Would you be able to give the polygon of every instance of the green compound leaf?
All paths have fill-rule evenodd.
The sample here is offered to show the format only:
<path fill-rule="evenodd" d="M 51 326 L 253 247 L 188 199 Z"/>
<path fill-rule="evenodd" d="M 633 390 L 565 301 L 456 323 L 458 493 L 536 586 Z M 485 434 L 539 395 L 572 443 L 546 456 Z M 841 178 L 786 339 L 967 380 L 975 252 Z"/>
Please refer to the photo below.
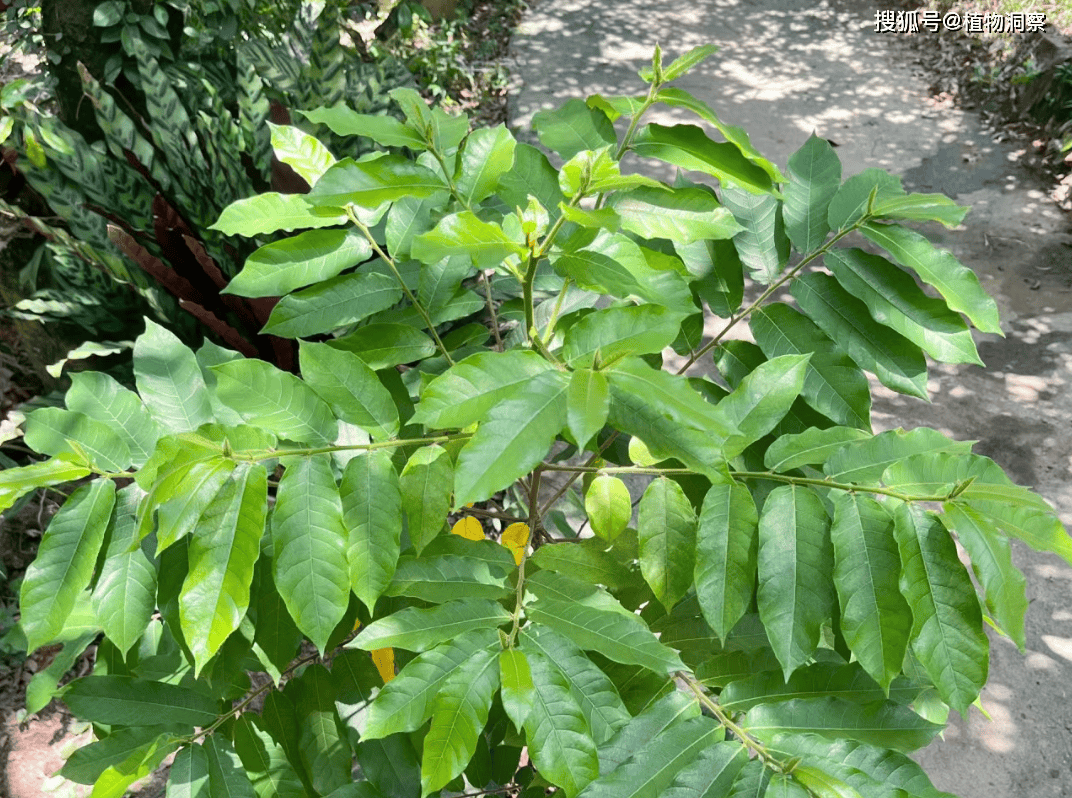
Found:
<path fill-rule="evenodd" d="M 21 626 L 26 638 L 28 651 L 33 651 L 56 638 L 63 630 L 64 624 L 74 607 L 79 595 L 89 584 L 115 502 L 115 482 L 99 479 L 77 489 L 52 519 L 41 541 L 36 559 L 28 568 L 22 582 L 20 592 Z"/>
<path fill-rule="evenodd" d="M 545 626 L 533 625 L 526 628 L 522 637 L 522 648 L 543 656 L 559 670 L 569 685 L 571 692 L 587 721 L 594 740 L 598 746 L 613 737 L 616 731 L 630 720 L 630 716 L 610 679 L 572 642 Z"/>
<path fill-rule="evenodd" d="M 941 362 L 982 364 L 968 326 L 958 314 L 951 310 L 943 299 L 926 295 L 912 277 L 882 257 L 853 248 L 830 251 L 824 257 L 824 262 L 847 292 L 863 302 L 875 321 L 893 330 Z"/>
<path fill-rule="evenodd" d="M 588 314 L 566 332 L 561 355 L 572 366 L 591 366 L 595 363 L 608 363 L 625 356 L 658 353 L 671 344 L 678 335 L 685 314 L 658 305 L 644 304 L 635 306 L 608 308 Z"/>
<path fill-rule="evenodd" d="M 104 471 L 117 472 L 125 470 L 131 463 L 130 451 L 123 439 L 106 423 L 92 419 L 83 414 L 54 407 L 45 407 L 34 411 L 26 417 L 24 438 L 26 445 L 35 451 L 52 456 L 63 455 L 79 459 L 88 458 L 87 464 Z"/>
<path fill-rule="evenodd" d="M 596 651 L 611 660 L 624 664 L 641 666 L 660 674 L 669 674 L 686 668 L 675 651 L 661 643 L 640 618 L 617 610 L 569 602 L 542 596 L 535 603 L 527 607 L 527 614 L 532 621 L 548 625 L 583 649 Z"/>
<path fill-rule="evenodd" d="M 867 744 L 904 752 L 916 750 L 928 744 L 944 727 L 925 720 L 907 707 L 887 701 L 867 704 L 858 704 L 832 696 L 817 698 L 800 698 L 782 702 L 759 705 L 748 712 L 743 727 L 761 740 L 768 741 L 779 733 L 812 734 L 834 740 L 846 738 Z"/>
<path fill-rule="evenodd" d="M 603 113 L 588 107 L 582 99 L 571 99 L 557 109 L 541 111 L 533 116 L 532 123 L 543 145 L 567 161 L 580 152 L 587 150 L 597 150 L 616 143 L 616 135 L 612 124 Z"/>
<path fill-rule="evenodd" d="M 901 591 L 911 607 L 913 616 L 912 649 L 945 702 L 964 715 L 977 697 L 988 675 L 988 641 L 982 627 L 981 610 L 968 574 L 959 560 L 953 540 L 936 516 L 901 503 L 895 510 L 895 532 L 902 562 Z"/>
<path fill-rule="evenodd" d="M 722 207 L 711 192 L 698 188 L 680 188 L 672 192 L 659 188 L 643 187 L 627 192 L 614 193 L 609 205 L 619 216 L 622 228 L 646 239 L 660 238 L 687 245 L 700 240 L 731 238 L 743 230 L 729 209 Z"/>
<path fill-rule="evenodd" d="M 182 631 L 194 656 L 195 672 L 200 671 L 238 627 L 249 607 L 254 567 L 260 552 L 260 541 L 264 531 L 267 508 L 267 475 L 264 467 L 259 464 L 242 463 L 236 468 L 232 478 L 226 482 L 203 512 L 197 523 L 198 533 L 192 537 L 188 553 L 189 571 L 179 596 L 179 612 Z"/>
<path fill-rule="evenodd" d="M 161 429 L 148 412 L 137 394 L 123 387 L 113 378 L 108 375 L 96 372 L 78 372 L 71 375 L 71 387 L 66 394 L 65 401 L 69 410 L 86 415 L 91 419 L 107 424 L 123 441 L 128 448 L 133 465 L 140 467 L 150 457 L 161 434 Z"/>
<path fill-rule="evenodd" d="M 783 303 L 773 303 L 755 311 L 750 318 L 749 324 L 757 343 L 768 358 L 791 354 L 811 354 L 802 391 L 803 398 L 815 409 L 841 425 L 869 429 L 871 397 L 866 378 L 853 361 L 836 347 L 830 340 L 811 320 Z"/>
<path fill-rule="evenodd" d="M 108 675 L 84 677 L 73 681 L 63 696 L 63 701 L 75 716 L 96 723 L 132 726 L 181 725 L 189 728 L 208 725 L 217 719 L 217 702 L 203 693 L 186 687 L 124 676 Z"/>
<path fill-rule="evenodd" d="M 247 237 L 254 237 L 283 230 L 288 232 L 298 229 L 332 227 L 346 223 L 347 218 L 340 207 L 327 207 L 327 201 L 321 206 L 314 205 L 308 200 L 308 195 L 271 192 L 235 201 L 224 209 L 219 218 L 210 228 L 226 235 L 239 235 Z"/>
<path fill-rule="evenodd" d="M 444 682 L 433 702 L 430 728 L 424 739 L 421 771 L 422 797 L 440 789 L 463 772 L 476 751 L 478 737 L 485 725 L 493 698 L 499 686 L 498 658 L 494 652 L 484 649 L 476 652 L 453 674 Z"/>
<path fill-rule="evenodd" d="M 730 632 L 750 606 L 757 568 L 758 516 L 754 500 L 746 487 L 735 482 L 714 482 L 706 494 L 698 521 L 695 571 L 694 576 L 697 596 L 705 619 L 721 640 L 725 641 Z"/>
<path fill-rule="evenodd" d="M 774 489 L 766 499 L 759 522 L 758 568 L 759 584 L 757 596 L 760 616 L 786 677 L 809 659 L 818 645 L 822 625 L 830 615 L 835 597 L 830 575 L 833 569 L 833 554 L 829 538 L 829 521 L 821 499 L 808 487 L 785 485 Z"/>
<path fill-rule="evenodd" d="M 511 616 L 500 604 L 488 599 L 464 599 L 425 609 L 410 607 L 369 624 L 347 647 L 369 650 L 392 647 L 418 652 L 424 652 L 444 642 L 471 630 L 493 629 L 511 620 Z"/>
<path fill-rule="evenodd" d="M 639 560 L 642 574 L 655 595 L 668 611 L 682 598 L 692 583 L 695 560 L 696 536 L 696 516 L 691 504 L 679 485 L 666 477 L 659 477 L 651 482 L 641 498 L 638 509 Z"/>
<path fill-rule="evenodd" d="M 523 350 L 509 350 L 505 352 L 480 352 L 467 357 L 431 381 L 424 389 L 412 420 L 434 429 L 461 428 L 483 419 L 489 410 L 516 393 L 520 393 L 531 378 L 550 369 L 551 365 L 537 353 Z"/>
<path fill-rule="evenodd" d="M 843 288 L 837 280 L 826 274 L 815 272 L 802 276 L 793 282 L 790 290 L 800 306 L 818 326 L 848 354 L 859 366 L 875 374 L 884 385 L 898 392 L 927 399 L 927 365 L 921 349 L 901 335 L 873 320 L 870 316 L 866 305 Z"/>
<path fill-rule="evenodd" d="M 721 742 L 725 736 L 719 725 L 707 717 L 697 717 L 675 724 L 664 730 L 641 746 L 631 758 L 609 773 L 592 782 L 581 794 L 586 798 L 609 798 L 613 796 L 627 796 L 631 798 L 660 798 L 683 769 L 694 764 L 701 752 Z"/>
<path fill-rule="evenodd" d="M 191 431 L 212 420 L 208 392 L 193 352 L 184 346 L 175 335 L 146 318 L 146 331 L 135 340 L 133 358 L 135 379 L 139 393 L 149 411 L 164 428 L 177 432 Z"/>
<path fill-rule="evenodd" d="M 218 378 L 218 395 L 223 402 L 237 411 L 245 421 L 268 430 L 280 437 L 303 443 L 324 445 L 332 443 L 338 435 L 337 423 L 328 406 L 309 386 L 297 377 L 263 361 L 251 359 L 226 362 L 211 368 Z"/>
<path fill-rule="evenodd" d="M 363 736 L 366 740 L 383 738 L 396 733 L 416 731 L 431 717 L 434 699 L 445 682 L 479 651 L 499 648 L 498 636 L 490 629 L 477 629 L 455 636 L 444 643 L 421 654 L 406 664 L 394 679 L 386 684 L 369 706 Z"/>
<path fill-rule="evenodd" d="M 1013 565 L 1009 542 L 992 519 L 972 506 L 954 502 L 946 502 L 940 519 L 949 531 L 955 533 L 958 540 L 970 556 L 974 572 L 984 589 L 987 609 L 1001 630 L 1011 638 L 1023 652 L 1025 648 L 1024 620 L 1028 605 L 1025 576 Z"/>
<path fill-rule="evenodd" d="M 813 134 L 797 152 L 790 156 L 788 163 L 788 182 L 785 188 L 785 199 L 782 212 L 786 233 L 798 251 L 804 254 L 811 253 L 822 245 L 829 233 L 828 208 L 841 183 L 842 166 L 838 157 L 829 142 Z"/>
<path fill-rule="evenodd" d="M 329 637 L 346 612 L 350 591 L 350 582 L 345 556 L 346 536 L 339 493 L 332 474 L 329 455 L 315 455 L 294 462 L 288 466 L 279 483 L 276 505 L 272 514 L 273 576 L 276 586 L 297 626 L 320 650 L 324 651 Z"/>
<path fill-rule="evenodd" d="M 335 277 L 344 270 L 367 260 L 372 252 L 370 243 L 359 231 L 352 229 L 312 230 L 262 246 L 247 258 L 244 268 L 234 277 L 222 292 L 248 297 L 283 296 L 297 289 Z"/>
<path fill-rule="evenodd" d="M 416 450 L 403 469 L 399 479 L 402 502 L 408 523 L 408 532 L 418 554 L 442 531 L 449 511 L 454 480 L 454 467 L 450 456 L 443 447 L 434 444 Z"/>
<path fill-rule="evenodd" d="M 901 672 L 912 628 L 912 612 L 897 588 L 901 565 L 893 529 L 893 519 L 884 507 L 870 497 L 851 493 L 839 493 L 833 497 L 834 513 L 830 534 L 834 552 L 833 579 L 841 604 L 840 626 L 846 642 L 860 665 L 886 690 L 895 676 Z"/>
<path fill-rule="evenodd" d="M 402 531 L 402 499 L 398 478 L 388 452 L 382 449 L 369 451 L 348 461 L 340 486 L 344 522 L 348 532 L 346 554 L 351 588 L 372 614 L 378 597 L 386 590 L 394 575 L 399 554 Z"/>
<path fill-rule="evenodd" d="M 269 123 L 271 144 L 277 159 L 293 168 L 296 174 L 306 181 L 311 187 L 335 162 L 335 158 L 319 140 L 296 127 Z"/>
<path fill-rule="evenodd" d="M 530 652 L 527 656 L 531 668 L 532 684 L 532 705 L 524 724 L 527 742 L 533 762 L 541 776 L 561 788 L 566 798 L 573 798 L 590 782 L 598 776 L 599 768 L 596 746 L 591 736 L 586 719 L 571 692 L 565 677 L 543 655 Z"/>
<path fill-rule="evenodd" d="M 399 428 L 398 410 L 390 394 L 375 373 L 357 355 L 336 349 L 326 344 L 301 341 L 299 345 L 299 360 L 303 379 L 324 400 L 339 419 L 360 427 L 377 440 L 384 440 L 397 435 Z"/>
<path fill-rule="evenodd" d="M 391 276 L 375 273 L 356 272 L 324 280 L 311 287 L 283 297 L 275 306 L 262 332 L 287 338 L 303 338 L 326 333 L 355 324 L 376 313 L 391 307 L 401 299 L 403 294 L 396 280 Z"/>
<path fill-rule="evenodd" d="M 593 480 L 585 496 L 585 508 L 592 528 L 596 535 L 609 542 L 613 542 L 626 528 L 632 516 L 632 506 L 629 490 L 619 478 L 604 474 L 600 474 Z"/>
<path fill-rule="evenodd" d="M 455 479 L 454 505 L 458 507 L 487 498 L 532 470 L 547 454 L 554 439 L 565 425 L 567 418 L 567 394 L 569 383 L 560 371 L 547 371 L 531 379 L 519 394 L 498 404 L 488 412 L 487 418 L 459 454 Z"/>
<path fill-rule="evenodd" d="M 952 310 L 962 313 L 982 332 L 1002 334 L 996 303 L 981 286 L 975 273 L 962 264 L 948 251 L 938 249 L 923 235 L 895 224 L 868 223 L 861 228 L 863 235 L 889 252 L 900 264 L 915 271 L 924 281 L 937 289 Z"/>

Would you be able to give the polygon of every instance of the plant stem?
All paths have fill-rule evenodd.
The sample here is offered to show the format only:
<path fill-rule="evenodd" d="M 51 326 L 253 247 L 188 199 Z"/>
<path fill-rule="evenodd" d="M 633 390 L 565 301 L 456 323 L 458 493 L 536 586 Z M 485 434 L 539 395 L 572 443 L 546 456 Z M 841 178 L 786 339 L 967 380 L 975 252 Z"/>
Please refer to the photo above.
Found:
<path fill-rule="evenodd" d="M 352 207 L 348 205 L 346 209 L 347 214 L 351 221 L 363 234 L 370 244 L 375 253 L 389 266 L 402 290 L 408 299 L 421 316 L 437 346 L 449 365 L 454 365 L 454 362 L 438 334 L 430 316 L 405 283 L 393 259 L 385 253 L 375 240 L 368 227 L 359 220 L 354 213 Z"/>
<path fill-rule="evenodd" d="M 771 472 L 759 472 L 735 471 L 731 470 L 731 475 L 736 479 L 764 479 L 798 485 L 812 485 L 840 490 L 848 492 L 871 493 L 889 496 L 908 503 L 913 502 L 943 502 L 952 498 L 965 488 L 958 485 L 949 493 L 941 495 L 919 495 L 905 494 L 891 489 L 874 486 L 835 482 L 831 480 L 802 477 L 797 477 Z"/>
<path fill-rule="evenodd" d="M 513 624 L 508 638 L 509 648 L 514 646 L 520 626 L 520 618 L 523 607 L 523 597 L 525 578 L 525 569 L 532 540 L 535 535 L 540 516 L 538 504 L 539 488 L 543 469 L 543 465 L 539 465 L 534 470 L 530 479 L 528 495 L 529 517 L 528 515 L 529 539 L 522 551 L 522 556 L 519 566 L 516 594 L 515 609 L 513 613 Z"/>
<path fill-rule="evenodd" d="M 559 317 L 564 299 L 572 282 L 572 278 L 568 276 L 564 279 L 563 285 L 559 293 L 542 339 L 545 346 L 549 345 L 553 337 L 554 329 Z"/>
<path fill-rule="evenodd" d="M 492 296 L 491 277 L 493 270 L 488 270 L 481 273 L 484 284 L 487 304 L 491 321 L 491 326 L 498 351 L 503 351 L 503 343 L 498 322 L 497 314 Z"/>
<path fill-rule="evenodd" d="M 531 336 L 535 329 L 534 317 L 533 286 L 535 276 L 540 257 L 535 253 L 530 253 L 528 264 L 522 280 L 523 301 L 525 320 L 524 336 L 526 341 L 531 341 Z"/>

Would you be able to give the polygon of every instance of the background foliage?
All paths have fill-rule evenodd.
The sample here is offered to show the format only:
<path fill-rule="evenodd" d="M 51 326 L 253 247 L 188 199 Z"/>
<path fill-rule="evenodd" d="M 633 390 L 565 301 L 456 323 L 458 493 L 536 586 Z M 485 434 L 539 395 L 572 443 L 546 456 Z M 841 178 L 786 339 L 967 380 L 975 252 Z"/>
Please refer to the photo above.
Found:
<path fill-rule="evenodd" d="M 906 194 L 897 178 L 874 168 L 845 179 L 833 148 L 812 136 L 781 171 L 709 107 L 671 83 L 715 49 L 701 46 L 665 67 L 657 50 L 641 96 L 596 96 L 535 116 L 540 141 L 563 165 L 499 127 L 470 130 L 467 119 L 429 108 L 413 89 L 392 91 L 402 119 L 333 107 L 302 114 L 340 136 L 363 136 L 390 150 L 343 158 L 298 128 L 275 128 L 274 153 L 312 186 L 308 194 L 263 193 L 229 204 L 210 230 L 257 246 L 224 294 L 253 300 L 279 295 L 263 331 L 297 344 L 300 375 L 207 342 L 195 351 L 150 319 L 133 346 L 135 391 L 98 372 L 75 374 L 64 408 L 41 408 L 27 417 L 24 442 L 47 460 L 0 472 L 0 507 L 43 485 L 78 484 L 53 522 L 21 587 L 21 630 L 28 648 L 58 642 L 69 656 L 103 633 L 95 673 L 59 689 L 43 679 L 37 698 L 60 694 L 73 713 L 93 723 L 99 740 L 70 757 L 63 775 L 114 796 L 176 751 L 168 789 L 178 795 L 431 795 L 445 790 L 598 796 L 939 796 L 908 755 L 942 730 L 949 708 L 966 714 L 987 678 L 987 623 L 1023 647 L 1024 579 L 1010 561 L 1010 536 L 1072 562 L 1072 541 L 1048 505 L 965 444 L 926 428 L 872 433 L 867 371 L 895 392 L 926 397 L 927 362 L 979 363 L 970 328 L 1000 334 L 996 305 L 969 270 L 910 226 L 925 220 L 956 226 L 967 211 L 940 195 Z M 715 179 L 719 187 L 621 173 L 622 158 L 645 157 Z M 723 136 L 716 143 L 700 125 L 644 123 L 654 104 L 686 109 Z M 686 375 L 701 360 L 714 364 L 719 379 Z"/>

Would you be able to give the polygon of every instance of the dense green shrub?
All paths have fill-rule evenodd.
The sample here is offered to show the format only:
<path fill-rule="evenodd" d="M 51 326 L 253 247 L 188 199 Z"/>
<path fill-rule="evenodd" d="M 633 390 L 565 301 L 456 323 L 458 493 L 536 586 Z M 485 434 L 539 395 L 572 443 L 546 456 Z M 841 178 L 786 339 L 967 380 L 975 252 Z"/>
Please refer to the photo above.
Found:
<path fill-rule="evenodd" d="M 929 428 L 872 433 L 867 370 L 897 392 L 926 397 L 927 361 L 978 363 L 970 328 L 999 333 L 997 309 L 970 271 L 903 222 L 959 223 L 967 210 L 938 195 L 905 194 L 897 178 L 874 168 L 844 180 L 833 148 L 812 136 L 781 171 L 705 104 L 669 84 L 714 49 L 703 46 L 664 67 L 657 50 L 643 96 L 593 97 L 535 116 L 540 141 L 565 162 L 561 169 L 502 127 L 469 131 L 465 119 L 428 109 L 413 91 L 394 92 L 406 121 L 330 108 L 310 117 L 402 152 L 336 160 L 320 142 L 292 130 L 277 154 L 314 185 L 309 195 L 263 194 L 231 204 L 213 227 L 220 234 L 266 240 L 281 229 L 304 231 L 260 247 L 226 288 L 231 296 L 280 296 L 267 329 L 298 342 L 301 377 L 209 344 L 194 352 L 152 321 L 134 345 L 135 394 L 98 373 L 76 374 L 65 404 L 28 415 L 24 441 L 48 460 L 0 473 L 0 507 L 41 486 L 81 482 L 50 526 L 21 588 L 21 628 L 30 649 L 60 640 L 65 656 L 102 634 L 95 672 L 58 690 L 72 713 L 93 723 L 99 740 L 72 755 L 61 773 L 113 796 L 174 752 L 169 795 L 422 797 L 443 791 L 604 796 L 941 796 L 907 755 L 942 731 L 948 707 L 966 714 L 987 678 L 986 622 L 1024 647 L 1025 581 L 1010 560 L 1010 536 L 1072 561 L 1072 541 L 1044 500 L 1011 482 L 994 462 Z M 619 170 L 627 153 L 710 176 L 718 190 L 680 178 L 672 185 Z M 690 110 L 726 138 L 715 143 L 699 125 L 643 123 L 654 104 Z M 686 375 L 690 366 L 713 358 L 720 380 Z M 968 552 L 981 592 L 958 557 L 955 540 Z M 848 246 L 856 233 L 886 254 Z M 745 321 L 756 343 L 729 337 Z M 705 323 L 720 331 L 703 344 Z"/>

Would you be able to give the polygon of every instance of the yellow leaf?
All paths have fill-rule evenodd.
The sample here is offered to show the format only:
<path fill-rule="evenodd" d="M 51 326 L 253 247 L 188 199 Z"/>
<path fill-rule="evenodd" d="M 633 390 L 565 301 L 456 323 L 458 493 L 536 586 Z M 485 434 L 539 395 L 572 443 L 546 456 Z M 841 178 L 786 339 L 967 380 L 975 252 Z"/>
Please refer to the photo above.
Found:
<path fill-rule="evenodd" d="M 374 649 L 371 653 L 372 660 L 380 675 L 385 685 L 395 678 L 395 658 L 393 648 Z"/>
<path fill-rule="evenodd" d="M 360 618 L 356 618 L 354 624 L 352 631 L 356 631 L 360 628 L 361 624 Z"/>
<path fill-rule="evenodd" d="M 515 563 L 519 566 L 530 537 L 530 529 L 528 525 L 522 522 L 518 522 L 510 525 L 503 531 L 500 543 L 505 547 L 514 555 Z"/>
<path fill-rule="evenodd" d="M 479 520 L 471 516 L 465 516 L 458 520 L 453 526 L 451 532 L 463 538 L 476 541 L 485 540 L 484 532 Z"/>

